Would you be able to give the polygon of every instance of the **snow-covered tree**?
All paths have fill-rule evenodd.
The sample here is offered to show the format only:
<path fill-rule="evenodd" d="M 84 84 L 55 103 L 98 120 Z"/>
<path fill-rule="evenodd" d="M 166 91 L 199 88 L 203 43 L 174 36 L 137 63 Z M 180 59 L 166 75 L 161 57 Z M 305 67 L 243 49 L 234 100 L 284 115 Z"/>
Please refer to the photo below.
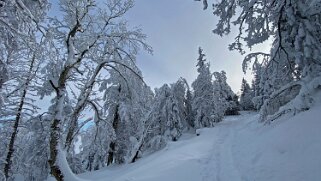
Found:
<path fill-rule="evenodd" d="M 48 162 L 49 156 L 49 141 L 50 121 L 50 116 L 45 114 L 41 114 L 23 122 L 24 128 L 20 128 L 18 135 L 17 143 L 18 147 L 16 147 L 16 151 L 18 155 L 15 159 L 16 165 L 14 165 L 13 169 L 16 170 L 15 174 L 19 174 L 23 175 L 25 180 L 45 180 L 48 176 L 48 172 L 49 166 Z"/>
<path fill-rule="evenodd" d="M 221 121 L 224 114 L 224 110 L 220 110 L 221 108 L 216 105 L 221 105 L 221 100 L 220 102 L 219 97 L 214 95 L 214 89 L 212 81 L 212 76 L 209 69 L 210 65 L 206 63 L 205 54 L 203 54 L 203 51 L 200 47 L 198 51 L 199 55 L 197 66 L 197 70 L 199 74 L 196 80 L 192 83 L 193 91 L 194 89 L 194 94 L 192 106 L 195 117 L 194 118 L 196 128 L 207 127 L 211 127 L 215 124 L 213 123 Z"/>
<path fill-rule="evenodd" d="M 178 107 L 179 116 L 181 120 L 182 124 L 184 128 L 188 128 L 191 127 L 191 120 L 188 119 L 191 119 L 187 117 L 189 113 L 189 109 L 191 108 L 191 104 L 190 100 L 187 99 L 187 91 L 189 90 L 189 86 L 187 82 L 184 78 L 180 78 L 176 83 L 171 84 L 172 93 L 175 100 L 176 99 Z"/>
<path fill-rule="evenodd" d="M 120 164 L 129 162 L 129 158 L 132 154 L 132 150 L 136 143 L 142 135 L 144 126 L 143 122 L 143 118 L 150 108 L 152 93 L 149 87 L 146 86 L 142 79 L 141 73 L 134 63 L 130 61 L 126 63 L 127 67 L 118 66 L 117 71 L 113 70 L 110 71 L 110 76 L 104 84 L 106 86 L 104 91 L 105 109 L 108 113 L 108 119 L 111 120 L 115 134 L 115 139 L 111 141 L 108 156 L 108 165 L 112 163 Z M 102 90 L 103 87 L 99 88 Z"/>
<path fill-rule="evenodd" d="M 155 97 L 154 104 L 158 107 L 152 110 L 156 111 L 152 113 L 153 116 L 151 117 L 152 121 L 155 125 L 154 126 L 157 131 L 153 134 L 156 136 L 163 136 L 165 140 L 169 139 L 175 141 L 181 136 L 183 128 L 184 114 L 184 97 L 185 91 L 184 87 L 181 87 L 181 83 L 179 80 L 178 84 L 172 84 L 171 87 L 166 84 L 160 88 L 155 90 L 156 94 Z M 179 89 L 179 87 L 183 89 L 179 90 L 183 92 L 177 92 Z"/>
<path fill-rule="evenodd" d="M 243 77 L 241 87 L 240 104 L 240 106 L 242 110 L 253 110 L 254 108 L 254 106 L 252 100 L 254 96 L 254 93 L 252 89 L 245 79 Z"/>
<path fill-rule="evenodd" d="M 29 40 L 33 43 L 34 34 L 35 30 L 39 29 L 38 23 L 42 21 L 47 11 L 48 5 L 49 5 L 47 0 L 31 1 L 24 0 L 10 1 L 0 1 L 0 33 L 1 31 L 0 40 L 0 78 L 0 94 L 4 83 L 11 77 L 16 75 L 9 75 L 14 74 L 14 70 L 16 70 L 16 63 L 21 59 L 16 60 L 17 55 L 21 49 L 21 45 L 29 44 Z"/>
<path fill-rule="evenodd" d="M 12 117 L 12 125 L 5 130 L 11 135 L 7 137 L 8 141 L 2 145 L 6 150 L 3 154 L 5 162 L 0 167 L 6 179 L 12 179 L 12 175 L 20 171 L 16 169 L 21 162 L 16 159 L 21 157 L 21 153 L 18 153 L 17 142 L 19 142 L 19 130 L 22 125 L 22 121 L 30 119 L 36 113 L 37 107 L 34 102 L 34 97 L 36 89 L 37 83 L 40 79 L 37 75 L 42 58 L 41 49 L 46 38 L 45 33 L 38 31 L 43 29 L 39 27 L 39 23 L 43 21 L 45 15 L 49 4 L 46 0 L 32 1 L 21 0 L 17 1 L 0 1 L 0 29 L 1 33 L 0 38 L 0 117 L 9 119 L 8 123 Z"/>
<path fill-rule="evenodd" d="M 33 116 L 39 108 L 34 104 L 35 100 L 31 97 L 30 92 L 35 90 L 35 79 L 39 65 L 38 57 L 36 57 L 38 52 L 34 51 L 32 57 L 27 57 L 30 58 L 30 65 L 24 68 L 29 70 L 20 69 L 20 76 L 24 77 L 16 80 L 12 80 L 7 83 L 11 83 L 16 86 L 14 86 L 14 90 L 7 94 L 7 99 L 10 99 L 10 101 L 18 101 L 14 103 L 8 103 L 4 104 L 2 108 L 6 108 L 7 114 L 2 114 L 2 116 L 14 117 L 14 122 L 12 126 L 12 131 L 7 149 L 8 149 L 6 156 L 6 163 L 4 167 L 4 173 L 7 178 L 9 178 L 9 173 L 11 169 L 12 165 L 12 158 L 14 154 L 14 148 L 17 137 L 18 131 L 18 126 L 19 128 L 21 123 L 22 119 L 27 119 Z"/>
<path fill-rule="evenodd" d="M 267 99 L 267 98 L 264 94 L 263 85 L 266 80 L 265 79 L 262 72 L 264 69 L 260 63 L 258 62 L 254 62 L 253 67 L 253 71 L 252 69 L 254 76 L 252 82 L 252 87 L 254 96 L 252 100 L 254 108 L 257 110 L 261 110 L 260 109 L 263 104 L 265 99 Z"/>
<path fill-rule="evenodd" d="M 136 154 L 139 151 L 144 151 L 151 152 L 156 151 L 164 147 L 168 140 L 175 141 L 179 139 L 185 129 L 189 129 L 194 127 L 193 118 L 189 118 L 188 116 L 192 116 L 191 99 L 191 93 L 188 94 L 189 86 L 184 78 L 180 78 L 177 82 L 170 85 L 166 84 L 159 88 L 155 89 L 155 94 L 150 111 L 146 115 L 144 121 L 144 133 L 142 138 L 138 140 L 139 145 Z"/>
<path fill-rule="evenodd" d="M 213 2 L 214 14 L 219 17 L 219 21 L 214 29 L 214 33 L 222 36 L 230 33 L 232 24 L 238 27 L 238 33 L 234 41 L 229 47 L 230 50 L 236 50 L 245 54 L 244 45 L 250 48 L 258 44 L 272 39 L 273 43 L 272 48 L 270 53 L 258 52 L 251 53 L 246 56 L 243 65 L 243 70 L 247 69 L 249 63 L 254 60 L 254 62 L 261 60 L 261 62 L 264 66 L 264 70 L 262 76 L 269 79 L 273 93 L 265 100 L 261 110 L 262 120 L 264 120 L 270 115 L 275 115 L 277 116 L 286 112 L 295 112 L 309 109 L 314 103 L 313 95 L 319 91 L 320 83 L 321 61 L 320 57 L 321 53 L 321 46 L 320 35 L 321 29 L 320 25 L 321 19 L 320 15 L 321 7 L 321 0 L 310 1 L 302 0 L 294 1 L 290 0 L 276 1 L 226 1 L 222 0 Z M 280 99 L 280 93 L 287 92 L 287 99 Z M 287 82 L 281 87 L 279 87 L 283 81 Z"/>
<path fill-rule="evenodd" d="M 213 74 L 215 79 L 213 83 L 214 85 L 214 91 L 216 96 L 218 95 L 219 98 L 222 103 L 221 107 L 225 107 L 224 108 L 225 115 L 236 115 L 240 114 L 238 112 L 239 108 L 238 107 L 238 99 L 237 95 L 233 92 L 230 86 L 228 85 L 227 81 L 226 72 L 224 71 L 220 71 L 222 72 L 214 72 Z"/>
<path fill-rule="evenodd" d="M 85 171 L 91 171 L 100 169 L 107 166 L 107 161 L 110 144 L 115 138 L 115 133 L 113 129 L 113 125 L 106 119 L 102 118 L 99 113 L 95 113 L 94 120 L 93 124 L 89 128 L 78 134 L 79 138 L 80 138 L 82 143 L 80 149 L 80 153 L 77 155 L 71 155 L 70 165 L 75 173 L 81 173 Z"/>
<path fill-rule="evenodd" d="M 166 84 L 160 88 L 156 88 L 155 91 L 155 97 L 153 101 L 153 105 L 150 112 L 147 116 L 148 116 L 145 122 L 149 125 L 145 128 L 146 130 L 144 141 L 144 148 L 141 149 L 152 151 L 156 151 L 162 148 L 166 145 L 167 139 L 165 136 L 166 124 L 168 115 L 166 111 L 167 106 L 166 105 L 166 101 L 170 98 L 171 94 L 171 92 L 170 87 Z"/>
<path fill-rule="evenodd" d="M 187 123 L 188 127 L 188 129 L 193 128 L 195 128 L 194 116 L 192 106 L 193 97 L 192 92 L 190 89 L 190 88 L 186 80 L 184 79 L 185 84 L 187 89 L 186 91 L 186 95 L 184 103 L 185 107 L 185 119 Z"/>
<path fill-rule="evenodd" d="M 13 173 L 11 169 L 13 165 L 12 161 L 15 149 L 18 132 L 22 119 L 28 119 L 34 115 L 38 107 L 34 103 L 34 96 L 39 79 L 38 75 L 41 62 L 40 59 L 44 58 L 41 52 L 47 38 L 45 34 L 36 35 L 39 30 L 38 24 L 44 17 L 48 3 L 45 1 L 39 1 L 39 3 L 22 1 L 10 1 L 2 3 L 4 4 L 0 8 L 0 29 L 2 33 L 0 36 L 0 67 L 1 71 L 0 86 L 0 117 L 6 117 L 14 119 L 10 133 L 8 145 L 5 145 L 7 149 L 4 167 L 1 167 L 7 180 Z M 30 13 L 29 9 L 34 9 L 36 12 Z"/>
<path fill-rule="evenodd" d="M 70 147 L 71 139 L 75 137 L 78 129 L 78 118 L 87 107 L 95 111 L 97 122 L 104 121 L 105 118 L 100 108 L 100 99 L 97 95 L 99 84 L 104 71 L 117 70 L 116 65 L 118 65 L 126 67 L 125 61 L 132 61 L 131 57 L 135 56 L 141 47 L 150 50 L 150 47 L 144 43 L 145 36 L 140 29 L 129 29 L 127 23 L 120 18 L 133 6 L 133 0 L 107 1 L 105 4 L 90 0 L 82 0 L 75 2 L 68 0 L 60 0 L 60 9 L 64 19 L 54 18 L 50 18 L 49 25 L 44 24 L 46 33 L 51 35 L 51 39 L 48 44 L 47 48 L 44 52 L 50 61 L 42 70 L 45 75 L 43 79 L 44 81 L 42 92 L 39 92 L 44 96 L 54 93 L 52 104 L 48 110 L 52 117 L 50 136 L 50 157 L 49 162 L 51 174 L 58 180 L 64 180 L 65 178 L 74 177 L 67 170 L 62 168 L 68 167 L 64 152 Z"/>

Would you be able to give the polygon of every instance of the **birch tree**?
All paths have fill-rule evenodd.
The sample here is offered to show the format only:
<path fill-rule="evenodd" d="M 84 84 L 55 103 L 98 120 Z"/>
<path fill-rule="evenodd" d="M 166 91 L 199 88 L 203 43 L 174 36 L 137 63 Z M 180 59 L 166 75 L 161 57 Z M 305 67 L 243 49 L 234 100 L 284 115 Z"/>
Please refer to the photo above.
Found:
<path fill-rule="evenodd" d="M 46 1 L 32 2 L 28 3 L 25 1 L 1 1 L 0 11 L 0 29 L 2 33 L 0 36 L 1 43 L 0 44 L 0 67 L 1 71 L 0 86 L 0 118 L 13 118 L 13 122 L 12 129 L 10 129 L 10 135 L 5 156 L 5 163 L 3 169 L 4 175 L 7 180 L 12 175 L 13 159 L 14 155 L 18 155 L 15 152 L 16 141 L 18 136 L 18 127 L 20 127 L 22 119 L 31 118 L 38 108 L 35 106 L 33 96 L 36 90 L 35 83 L 36 75 L 38 72 L 41 61 L 38 60 L 43 56 L 39 52 L 43 45 L 43 41 L 45 38 L 45 33 L 37 37 L 36 32 L 40 29 L 39 24 L 43 19 L 47 10 L 48 2 Z M 34 8 L 34 12 L 29 10 Z M 9 122 L 10 120 L 5 121 Z"/>
<path fill-rule="evenodd" d="M 76 122 L 79 115 L 87 106 L 91 107 L 96 113 L 100 113 L 98 103 L 99 99 L 95 101 L 95 93 L 94 88 L 99 85 L 98 76 L 102 76 L 104 70 L 116 69 L 115 65 L 127 66 L 121 61 L 126 61 L 121 57 L 130 57 L 135 55 L 141 47 L 149 51 L 150 47 L 144 43 L 145 35 L 141 33 L 140 29 L 129 30 L 126 22 L 121 20 L 122 16 L 133 6 L 132 0 L 108 1 L 104 4 L 91 0 L 80 0 L 75 2 L 68 0 L 60 0 L 60 8 L 64 19 L 54 18 L 50 18 L 50 23 L 46 30 L 52 37 L 46 52 L 47 56 L 51 60 L 42 71 L 46 74 L 45 81 L 43 87 L 47 88 L 40 93 L 44 96 L 49 95 L 54 91 L 53 103 L 49 108 L 52 118 L 50 134 L 50 155 L 49 162 L 51 174 L 57 180 L 71 180 L 75 178 L 68 170 L 68 164 L 66 160 L 65 151 L 69 147 L 75 132 Z M 77 98 L 74 104 L 72 98 L 75 94 Z M 99 119 L 102 116 L 97 115 Z"/>

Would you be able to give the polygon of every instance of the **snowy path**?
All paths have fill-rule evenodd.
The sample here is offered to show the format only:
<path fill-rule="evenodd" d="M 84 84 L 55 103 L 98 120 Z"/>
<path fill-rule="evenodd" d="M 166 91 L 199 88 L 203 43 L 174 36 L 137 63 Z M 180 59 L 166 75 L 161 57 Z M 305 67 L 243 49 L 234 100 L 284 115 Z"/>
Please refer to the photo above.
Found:
<path fill-rule="evenodd" d="M 219 136 L 220 142 L 215 145 L 218 146 L 218 150 L 214 148 L 217 153 L 217 158 L 218 158 L 217 162 L 215 162 L 218 167 L 218 171 L 216 175 L 217 181 L 225 180 L 229 180 L 229 179 L 237 181 L 241 179 L 240 174 L 238 170 L 235 166 L 234 160 L 232 152 L 232 147 L 234 143 L 234 138 L 235 132 L 237 127 L 242 124 L 244 120 L 240 120 L 235 118 L 236 117 L 229 117 L 225 120 L 226 121 L 221 123 L 220 128 L 220 132 L 224 132 L 220 135 Z"/>
<path fill-rule="evenodd" d="M 215 138 L 212 145 L 212 149 L 209 153 L 209 157 L 207 158 L 207 162 L 204 166 L 204 171 L 202 181 L 210 181 L 215 180 L 217 181 L 232 180 L 236 181 L 241 180 L 240 174 L 234 163 L 234 159 L 232 153 L 232 149 L 234 138 L 235 132 L 240 125 L 242 125 L 244 120 L 239 119 L 242 117 L 227 117 L 225 120 L 214 128 L 213 129 L 216 133 L 214 134 Z"/>
<path fill-rule="evenodd" d="M 276 181 L 283 180 L 300 181 L 304 180 L 315 181 L 321 181 L 321 141 L 320 137 L 321 123 L 317 117 L 319 117 L 321 106 L 320 107 L 305 113 L 299 114 L 294 118 L 285 118 L 266 126 L 258 122 L 258 115 L 251 113 L 244 113 L 240 116 L 234 116 L 228 117 L 222 122 L 218 124 L 213 128 L 205 128 L 201 130 L 200 137 L 193 134 L 185 134 L 176 142 L 171 142 L 162 150 L 138 160 L 136 163 L 83 174 L 81 177 L 88 180 L 99 181 L 255 181 Z"/>
<path fill-rule="evenodd" d="M 107 181 L 111 180 L 116 181 L 196 181 L 216 181 L 233 180 L 237 181 L 242 180 L 237 168 L 235 167 L 232 149 L 233 148 L 235 131 L 245 123 L 243 116 L 232 116 L 226 118 L 223 122 L 219 123 L 215 128 L 206 128 L 201 130 L 201 135 L 197 137 L 193 135 L 184 135 L 182 139 L 177 142 L 171 142 L 165 149 L 138 161 L 137 163 L 124 166 L 120 168 L 112 168 L 107 170 L 95 172 L 95 180 Z M 89 175 L 84 175 L 84 178 L 93 178 L 91 174 Z"/>

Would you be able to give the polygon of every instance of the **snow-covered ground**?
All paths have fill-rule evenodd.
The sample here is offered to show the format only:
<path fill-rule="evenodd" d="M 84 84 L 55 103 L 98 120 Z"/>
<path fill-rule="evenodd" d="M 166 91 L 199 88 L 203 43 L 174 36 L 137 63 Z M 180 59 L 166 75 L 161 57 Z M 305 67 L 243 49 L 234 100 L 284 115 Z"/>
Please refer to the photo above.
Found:
<path fill-rule="evenodd" d="M 81 175 L 83 179 L 99 181 L 266 181 L 321 181 L 321 107 L 319 106 L 311 110 L 299 114 L 294 117 L 290 117 L 280 119 L 267 126 L 257 122 L 258 116 L 256 113 L 245 112 L 240 116 L 232 116 L 228 117 L 214 128 L 206 128 L 201 130 L 200 136 L 185 134 L 179 141 L 169 143 L 166 148 L 142 159 L 133 164 L 118 167 L 114 167 Z"/>

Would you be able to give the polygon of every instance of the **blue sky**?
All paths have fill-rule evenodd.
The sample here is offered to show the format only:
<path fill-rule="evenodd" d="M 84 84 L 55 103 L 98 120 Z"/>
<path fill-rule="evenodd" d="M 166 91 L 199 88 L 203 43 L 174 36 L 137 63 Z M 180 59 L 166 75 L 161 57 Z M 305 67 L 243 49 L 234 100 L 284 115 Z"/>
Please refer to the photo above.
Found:
<path fill-rule="evenodd" d="M 131 25 L 140 25 L 145 33 L 148 37 L 147 41 L 153 47 L 154 51 L 153 56 L 142 53 L 138 56 L 138 65 L 142 70 L 145 80 L 152 88 L 161 86 L 162 84 L 175 82 L 179 77 L 183 77 L 187 79 L 190 84 L 197 76 L 196 67 L 195 67 L 198 55 L 198 47 L 201 46 L 204 50 L 207 59 L 211 65 L 211 71 L 219 71 L 224 70 L 227 72 L 228 82 L 235 92 L 239 91 L 241 82 L 244 75 L 241 66 L 243 57 L 237 52 L 228 50 L 228 44 L 232 42 L 234 38 L 233 34 L 223 38 L 210 32 L 214 29 L 217 20 L 210 9 L 206 11 L 202 11 L 202 3 L 196 2 L 192 0 L 136 0 L 135 7 L 126 15 Z M 249 72 L 247 78 L 251 77 Z"/>

